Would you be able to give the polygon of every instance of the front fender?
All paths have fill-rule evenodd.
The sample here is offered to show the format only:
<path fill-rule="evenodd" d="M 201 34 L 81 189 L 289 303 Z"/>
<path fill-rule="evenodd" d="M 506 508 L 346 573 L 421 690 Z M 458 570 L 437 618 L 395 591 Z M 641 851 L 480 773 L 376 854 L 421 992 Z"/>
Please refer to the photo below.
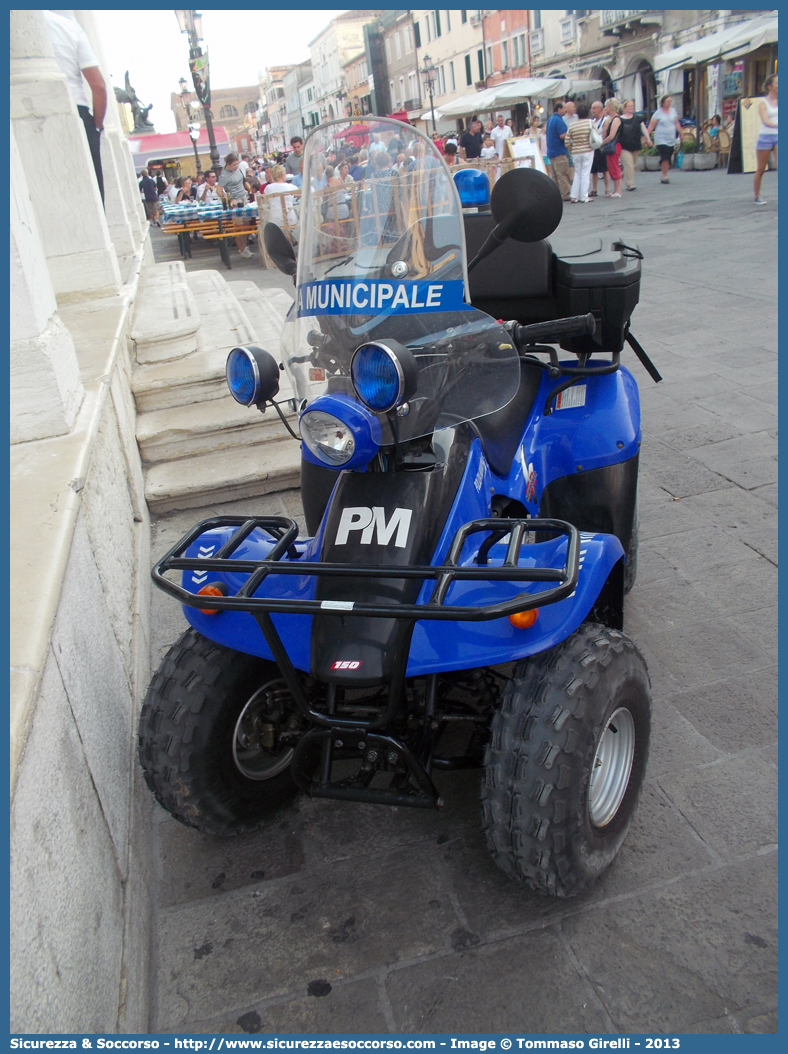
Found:
<path fill-rule="evenodd" d="M 573 633 L 588 616 L 603 590 L 612 570 L 625 555 L 620 542 L 614 535 L 580 533 L 581 543 L 578 582 L 575 592 L 565 599 L 540 609 L 536 622 L 528 629 L 517 629 L 505 618 L 484 622 L 454 622 L 420 621 L 415 624 L 406 676 L 413 676 L 501 664 L 542 652 L 556 645 Z"/>

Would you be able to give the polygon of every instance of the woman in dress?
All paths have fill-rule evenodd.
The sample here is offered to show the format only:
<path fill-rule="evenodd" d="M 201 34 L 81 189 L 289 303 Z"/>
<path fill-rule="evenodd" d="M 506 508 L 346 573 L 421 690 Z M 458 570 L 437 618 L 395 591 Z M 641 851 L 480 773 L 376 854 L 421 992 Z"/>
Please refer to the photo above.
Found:
<path fill-rule="evenodd" d="M 672 96 L 666 94 L 660 101 L 660 106 L 652 117 L 647 130 L 647 141 L 649 146 L 656 145 L 661 161 L 661 182 L 665 184 L 669 183 L 668 173 L 676 140 L 681 134 L 681 127 L 676 111 L 672 105 Z"/>
<path fill-rule="evenodd" d="M 590 203 L 594 200 L 588 196 L 590 173 L 594 150 L 590 143 L 590 136 L 591 122 L 589 118 L 589 107 L 585 102 L 577 103 L 576 111 L 578 119 L 571 124 L 566 134 L 565 143 L 574 160 L 574 176 L 569 197 L 572 202 Z"/>
<path fill-rule="evenodd" d="M 616 99 L 610 98 L 605 103 L 604 112 L 607 118 L 603 139 L 603 149 L 613 143 L 614 149 L 613 153 L 607 153 L 608 169 L 609 174 L 613 181 L 613 191 L 605 195 L 614 198 L 621 198 L 622 172 L 619 159 L 622 151 L 622 147 L 619 138 L 622 124 L 620 114 L 620 105 Z"/>
<path fill-rule="evenodd" d="M 768 165 L 769 157 L 773 149 L 776 167 L 778 158 L 778 74 L 768 76 L 763 86 L 764 97 L 759 104 L 759 114 L 761 122 L 760 132 L 756 145 L 757 165 L 754 180 L 754 203 L 760 205 L 767 203 L 760 197 L 760 190 L 762 177 Z"/>

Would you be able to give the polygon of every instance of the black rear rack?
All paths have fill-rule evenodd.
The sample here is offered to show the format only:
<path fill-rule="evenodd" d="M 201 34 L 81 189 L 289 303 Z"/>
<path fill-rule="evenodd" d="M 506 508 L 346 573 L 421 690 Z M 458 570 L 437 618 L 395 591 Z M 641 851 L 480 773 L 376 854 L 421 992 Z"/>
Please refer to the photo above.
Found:
<path fill-rule="evenodd" d="M 240 610 L 256 615 L 263 613 L 313 614 L 391 618 L 410 620 L 486 621 L 561 601 L 575 590 L 578 575 L 579 539 L 577 528 L 564 521 L 553 519 L 481 519 L 468 522 L 457 530 L 443 564 L 406 566 L 327 563 L 299 560 L 293 545 L 298 535 L 298 525 L 288 517 L 224 517 L 202 520 L 153 567 L 152 578 L 157 586 L 184 604 L 208 610 Z M 253 596 L 270 574 L 326 577 L 435 580 L 435 584 L 427 604 L 359 603 L 352 601 L 296 599 Z M 556 582 L 554 587 L 534 593 L 523 593 L 498 603 L 481 606 L 448 605 L 444 602 L 452 582 L 468 580 L 520 582 Z M 565 534 L 569 540 L 564 568 L 523 568 L 518 565 L 525 535 L 531 533 Z M 163 577 L 170 571 L 213 571 L 228 574 L 250 574 L 243 586 L 232 596 L 198 595 Z M 230 527 L 239 528 L 213 557 L 183 557 L 182 553 L 207 530 Z M 232 554 L 255 529 L 265 530 L 275 541 L 265 560 L 231 559 Z M 476 566 L 457 566 L 466 541 L 472 534 L 488 532 L 488 539 L 481 544 Z M 501 566 L 488 566 L 485 559 L 492 545 L 509 535 L 506 557 Z M 287 552 L 293 559 L 282 559 Z"/>

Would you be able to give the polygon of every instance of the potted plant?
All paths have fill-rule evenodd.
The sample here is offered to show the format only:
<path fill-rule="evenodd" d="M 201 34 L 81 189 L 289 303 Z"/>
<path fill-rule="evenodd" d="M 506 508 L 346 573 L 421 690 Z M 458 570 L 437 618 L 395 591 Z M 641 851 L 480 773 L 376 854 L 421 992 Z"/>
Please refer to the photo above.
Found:
<path fill-rule="evenodd" d="M 658 149 L 654 146 L 648 148 L 644 151 L 645 163 L 645 167 L 647 171 L 659 171 L 661 164 Z"/>
<path fill-rule="evenodd" d="M 718 156 L 716 152 L 705 152 L 701 153 L 696 153 L 694 159 L 694 170 L 709 170 L 715 168 L 718 162 Z"/>

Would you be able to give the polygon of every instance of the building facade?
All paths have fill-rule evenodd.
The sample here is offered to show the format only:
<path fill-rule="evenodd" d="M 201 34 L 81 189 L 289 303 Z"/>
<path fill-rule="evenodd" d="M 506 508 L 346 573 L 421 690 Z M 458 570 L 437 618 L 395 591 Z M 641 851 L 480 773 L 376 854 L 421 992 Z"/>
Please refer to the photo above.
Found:
<path fill-rule="evenodd" d="M 308 60 L 290 67 L 283 77 L 283 84 L 285 95 L 285 126 L 284 133 L 287 146 L 293 136 L 304 136 L 313 126 L 308 107 L 313 103 L 314 85 L 311 62 Z"/>
<path fill-rule="evenodd" d="M 369 78 L 366 51 L 355 55 L 346 61 L 342 68 L 343 81 L 347 95 L 345 102 L 345 115 L 351 117 L 359 117 L 371 113 L 371 98 L 369 86 Z"/>
<path fill-rule="evenodd" d="M 484 47 L 483 17 L 480 11 L 451 11 L 417 10 L 412 12 L 418 63 L 422 85 L 422 97 L 425 113 L 430 107 L 429 89 L 424 86 L 431 81 L 434 109 L 439 110 L 440 106 L 472 91 L 474 87 L 485 87 L 487 70 Z M 438 120 L 435 127 L 439 130 L 455 126 L 456 121 L 442 122 Z M 428 78 L 424 73 L 425 65 L 433 70 Z M 422 115 L 414 112 L 412 116 L 414 120 L 420 119 Z"/>
<path fill-rule="evenodd" d="M 375 11 L 349 11 L 333 19 L 309 44 L 310 54 L 315 84 L 316 108 L 322 122 L 346 115 L 344 104 L 347 94 L 342 75 L 344 66 L 349 59 L 364 52 L 364 25 L 378 18 L 381 12 Z"/>
<path fill-rule="evenodd" d="M 380 20 L 386 64 L 390 112 L 406 112 L 418 109 L 421 104 L 421 97 L 412 13 L 408 11 L 393 11 L 384 13 Z"/>
<path fill-rule="evenodd" d="M 523 10 L 484 11 L 483 29 L 485 58 L 485 83 L 487 87 L 512 79 L 530 76 L 527 45 L 530 19 L 530 12 Z"/>

